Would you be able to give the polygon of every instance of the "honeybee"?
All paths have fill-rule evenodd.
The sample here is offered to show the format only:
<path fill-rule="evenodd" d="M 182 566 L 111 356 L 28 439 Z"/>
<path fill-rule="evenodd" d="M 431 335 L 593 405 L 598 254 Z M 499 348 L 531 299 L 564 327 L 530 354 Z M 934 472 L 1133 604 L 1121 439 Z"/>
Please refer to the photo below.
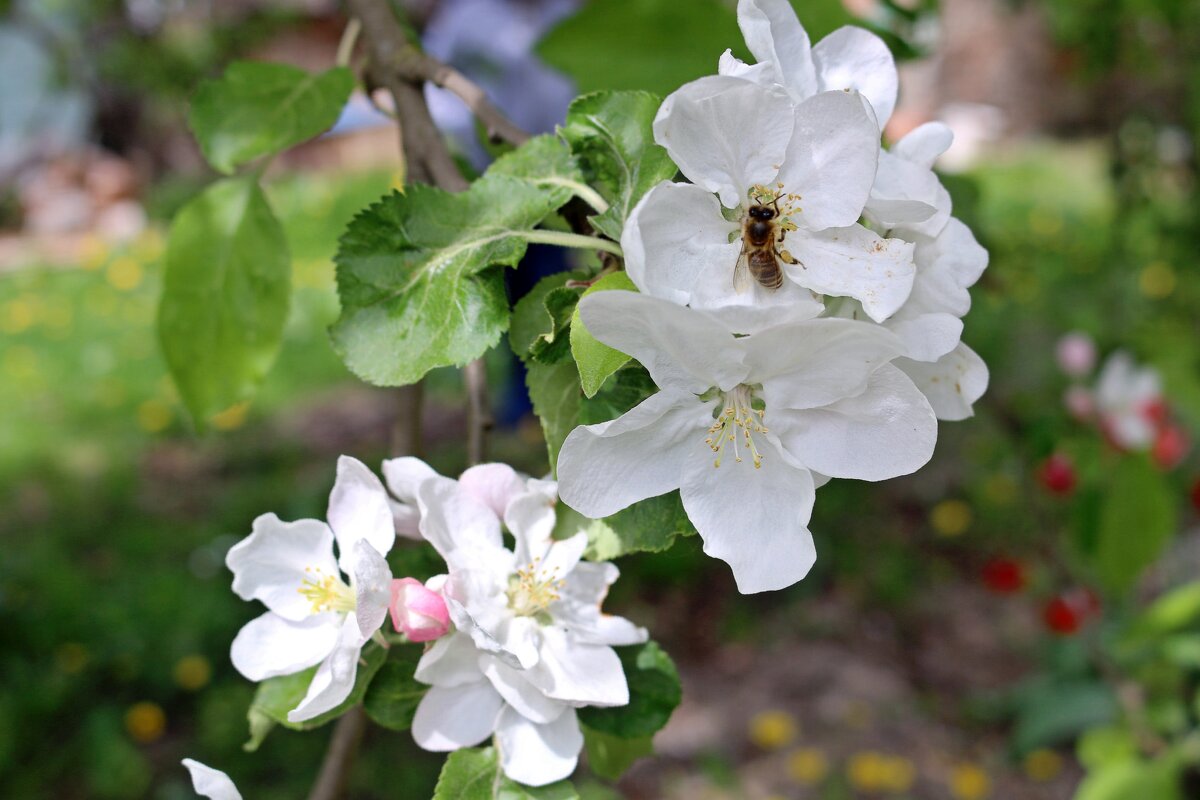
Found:
<path fill-rule="evenodd" d="M 749 207 L 742 229 L 742 248 L 734 271 L 733 282 L 735 291 L 740 294 L 749 289 L 751 278 L 764 288 L 771 291 L 777 290 L 783 284 L 784 276 L 780 261 L 789 264 L 799 263 L 788 251 L 779 248 L 790 225 L 779 222 L 778 196 L 768 204 L 762 202 L 761 198 L 755 198 L 755 204 Z"/>

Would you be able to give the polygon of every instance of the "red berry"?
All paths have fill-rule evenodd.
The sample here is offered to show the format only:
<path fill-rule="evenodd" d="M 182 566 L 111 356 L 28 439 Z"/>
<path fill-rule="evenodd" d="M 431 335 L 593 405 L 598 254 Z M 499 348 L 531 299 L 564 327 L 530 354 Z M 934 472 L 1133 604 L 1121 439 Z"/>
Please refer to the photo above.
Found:
<path fill-rule="evenodd" d="M 1042 462 L 1037 471 L 1038 478 L 1044 487 L 1053 494 L 1062 495 L 1069 495 L 1075 488 L 1077 481 L 1077 476 L 1073 463 L 1068 456 L 1060 453 L 1055 453 Z"/>
<path fill-rule="evenodd" d="M 982 580 L 988 589 L 998 594 L 1010 594 L 1020 591 L 1026 585 L 1026 578 L 1023 565 L 1019 562 L 1008 558 L 998 557 L 990 560 L 984 565 L 981 571 Z"/>
<path fill-rule="evenodd" d="M 1152 457 L 1157 465 L 1164 469 L 1171 469 L 1181 463 L 1189 448 L 1189 443 L 1186 433 L 1178 425 L 1166 424 L 1159 428 L 1151 450 Z"/>
<path fill-rule="evenodd" d="M 1062 595 L 1052 599 L 1043 609 L 1043 621 L 1049 630 L 1059 635 L 1068 636 L 1077 633 L 1082 624 L 1082 615 Z"/>

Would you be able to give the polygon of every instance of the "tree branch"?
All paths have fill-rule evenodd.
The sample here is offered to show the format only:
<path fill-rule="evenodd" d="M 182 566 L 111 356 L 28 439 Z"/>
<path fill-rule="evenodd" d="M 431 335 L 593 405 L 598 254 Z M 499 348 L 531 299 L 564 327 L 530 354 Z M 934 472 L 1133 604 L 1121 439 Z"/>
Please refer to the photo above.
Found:
<path fill-rule="evenodd" d="M 467 459 L 470 466 L 482 463 L 486 457 L 486 438 L 494 423 L 488 400 L 486 369 L 484 359 L 480 358 L 467 364 L 463 371 L 467 397 L 467 422 L 468 428 L 467 451 Z"/>
<path fill-rule="evenodd" d="M 366 727 L 366 716 L 361 704 L 348 709 L 336 722 L 316 781 L 308 796 L 308 800 L 335 800 L 343 794 L 351 765 Z"/>

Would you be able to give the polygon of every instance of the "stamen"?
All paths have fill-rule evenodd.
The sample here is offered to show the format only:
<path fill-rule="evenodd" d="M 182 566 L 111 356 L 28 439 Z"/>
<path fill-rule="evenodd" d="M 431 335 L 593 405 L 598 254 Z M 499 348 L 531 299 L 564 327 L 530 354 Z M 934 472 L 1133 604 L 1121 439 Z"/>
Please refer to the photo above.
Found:
<path fill-rule="evenodd" d="M 306 567 L 304 571 L 313 575 L 305 578 L 298 589 L 299 593 L 312 603 L 312 613 L 317 614 L 329 611 L 334 611 L 348 613 L 356 608 L 356 600 L 353 590 L 343 582 L 337 574 L 325 576 L 320 568 Z"/>
<path fill-rule="evenodd" d="M 769 432 L 764 423 L 765 411 L 753 408 L 753 391 L 745 385 L 740 385 L 726 394 L 726 405 L 713 424 L 708 430 L 709 436 L 705 440 L 716 455 L 713 467 L 720 468 L 726 445 L 732 443 L 733 456 L 736 462 L 743 462 L 738 441 L 738 431 L 741 430 L 744 446 L 749 452 L 756 470 L 762 467 L 762 456 L 757 449 L 753 434 Z"/>
<path fill-rule="evenodd" d="M 537 616 L 546 611 L 551 604 L 561 598 L 560 592 L 565 585 L 565 580 L 558 578 L 559 568 L 545 572 L 540 567 L 541 558 L 536 558 L 527 567 L 518 570 L 510 580 L 508 592 L 509 608 L 518 616 Z"/>

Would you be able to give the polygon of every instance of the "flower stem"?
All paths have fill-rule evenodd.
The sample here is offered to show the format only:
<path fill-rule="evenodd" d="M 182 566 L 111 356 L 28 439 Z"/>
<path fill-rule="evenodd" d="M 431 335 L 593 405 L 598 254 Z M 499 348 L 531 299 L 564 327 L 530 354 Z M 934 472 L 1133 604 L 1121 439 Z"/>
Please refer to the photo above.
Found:
<path fill-rule="evenodd" d="M 609 205 L 599 193 L 586 184 L 570 182 L 569 186 L 575 195 L 592 207 L 596 212 L 602 214 L 609 209 Z"/>
<path fill-rule="evenodd" d="M 619 244 L 608 239 L 566 232 L 537 229 L 520 234 L 530 242 L 542 243 L 582 249 L 603 250 L 623 258 L 623 252 Z"/>

